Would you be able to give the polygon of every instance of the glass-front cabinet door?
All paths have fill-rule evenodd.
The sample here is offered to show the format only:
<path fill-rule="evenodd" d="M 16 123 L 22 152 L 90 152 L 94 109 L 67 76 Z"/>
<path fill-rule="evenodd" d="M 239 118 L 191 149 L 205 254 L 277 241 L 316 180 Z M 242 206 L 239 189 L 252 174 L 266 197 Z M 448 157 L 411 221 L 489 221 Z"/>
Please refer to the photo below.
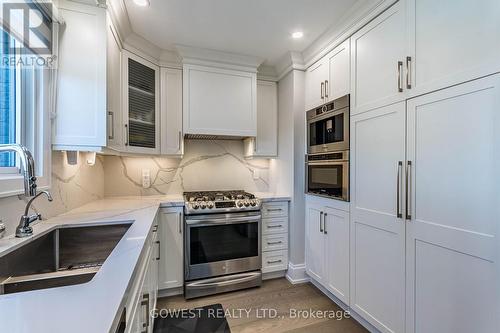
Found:
<path fill-rule="evenodd" d="M 125 149 L 130 152 L 152 154 L 160 153 L 159 133 L 160 129 L 159 100 L 159 67 L 142 58 L 128 52 L 124 51 L 123 67 L 125 79 L 123 93 L 124 97 L 125 125 Z"/>

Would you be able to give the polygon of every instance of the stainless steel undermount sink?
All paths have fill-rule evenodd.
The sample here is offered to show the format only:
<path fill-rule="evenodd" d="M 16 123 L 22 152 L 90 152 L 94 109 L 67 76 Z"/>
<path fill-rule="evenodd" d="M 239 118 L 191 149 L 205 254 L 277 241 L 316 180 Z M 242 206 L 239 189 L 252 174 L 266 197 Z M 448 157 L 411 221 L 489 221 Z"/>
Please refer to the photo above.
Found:
<path fill-rule="evenodd" d="M 91 280 L 129 228 L 132 223 L 122 223 L 95 226 L 60 227 L 30 242 L 0 258 L 0 294 L 7 294 L 25 291 L 50 288 L 84 283 Z"/>

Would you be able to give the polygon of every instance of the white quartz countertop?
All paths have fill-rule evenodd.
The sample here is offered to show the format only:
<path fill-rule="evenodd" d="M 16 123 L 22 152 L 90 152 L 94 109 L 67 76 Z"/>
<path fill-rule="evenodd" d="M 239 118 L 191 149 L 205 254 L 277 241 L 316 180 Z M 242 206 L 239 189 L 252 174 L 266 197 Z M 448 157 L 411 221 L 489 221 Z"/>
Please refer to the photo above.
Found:
<path fill-rule="evenodd" d="M 45 333 L 93 333 L 108 332 L 117 322 L 125 304 L 129 289 L 143 256 L 146 242 L 159 208 L 180 207 L 184 205 L 182 196 L 154 196 L 150 197 L 131 197 L 109 198 L 96 201 L 51 219 L 39 223 L 33 226 L 34 236 L 22 239 L 11 236 L 0 240 L 0 257 L 37 238 L 59 227 L 133 222 L 131 226 L 91 281 L 83 284 L 9 294 L 0 296 L 0 331 L 12 333 L 30 333 L 34 332 Z M 264 201 L 277 201 L 290 200 L 290 196 L 267 193 L 256 193 L 256 196 Z"/>
<path fill-rule="evenodd" d="M 90 333 L 109 332 L 124 306 L 130 285 L 135 276 L 137 264 L 141 262 L 146 241 L 161 203 L 169 204 L 168 199 L 157 197 L 150 198 L 123 198 L 99 200 L 67 213 L 40 223 L 34 226 L 34 236 L 24 239 L 9 238 L 0 240 L 0 255 L 9 252 L 23 244 L 49 232 L 59 226 L 71 226 L 134 222 L 91 281 L 83 284 L 4 295 L 0 295 L 0 331 L 12 333 L 16 332 L 65 333 Z"/>

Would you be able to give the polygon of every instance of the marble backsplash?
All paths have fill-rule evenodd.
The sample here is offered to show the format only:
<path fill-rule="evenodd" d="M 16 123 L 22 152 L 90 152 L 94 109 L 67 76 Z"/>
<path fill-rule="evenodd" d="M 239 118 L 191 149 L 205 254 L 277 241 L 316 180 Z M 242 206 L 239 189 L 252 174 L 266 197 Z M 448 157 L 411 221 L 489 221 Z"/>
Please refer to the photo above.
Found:
<path fill-rule="evenodd" d="M 235 140 L 185 140 L 185 153 L 182 159 L 155 157 L 138 157 L 104 156 L 104 196 L 122 196 L 173 195 L 180 194 L 185 191 L 235 189 L 241 189 L 252 192 L 268 192 L 270 188 L 269 181 L 269 159 L 255 159 L 245 160 L 243 156 L 243 142 Z M 144 169 L 150 170 L 151 184 L 150 188 L 142 188 L 142 173 Z"/>
<path fill-rule="evenodd" d="M 49 203 L 45 197 L 40 197 L 33 203 L 31 213 L 41 213 L 44 218 L 49 218 L 81 206 L 92 201 L 103 198 L 104 194 L 104 169 L 102 156 L 97 156 L 95 165 L 91 166 L 87 165 L 83 156 L 80 156 L 78 165 L 67 165 L 65 153 L 61 152 L 52 152 L 52 185 L 49 191 L 55 201 Z M 13 234 L 21 216 L 24 212 L 25 206 L 28 200 L 23 195 L 10 197 L 0 198 L 0 216 L 7 228 L 5 235 L 9 235 Z"/>

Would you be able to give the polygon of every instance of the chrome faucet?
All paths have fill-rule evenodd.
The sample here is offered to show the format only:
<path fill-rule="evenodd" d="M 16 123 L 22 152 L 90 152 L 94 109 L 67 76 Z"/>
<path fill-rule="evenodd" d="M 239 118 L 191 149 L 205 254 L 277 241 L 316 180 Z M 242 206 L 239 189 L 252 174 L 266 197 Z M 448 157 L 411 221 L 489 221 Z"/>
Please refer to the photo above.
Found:
<path fill-rule="evenodd" d="M 36 195 L 36 191 L 37 185 L 36 186 L 35 166 L 33 157 L 29 150 L 25 146 L 18 144 L 0 144 L 0 152 L 16 152 L 21 160 L 22 168 L 24 179 L 24 186 L 25 196 L 29 197 Z"/>
<path fill-rule="evenodd" d="M 20 222 L 16 230 L 16 237 L 22 238 L 23 237 L 31 236 L 33 233 L 32 226 L 31 228 L 30 224 L 37 220 L 41 220 L 42 216 L 39 214 L 28 215 L 30 207 L 34 200 L 43 194 L 47 196 L 49 202 L 53 201 L 52 197 L 48 191 L 42 191 L 29 200 L 26 206 L 24 215 L 21 217 Z"/>

